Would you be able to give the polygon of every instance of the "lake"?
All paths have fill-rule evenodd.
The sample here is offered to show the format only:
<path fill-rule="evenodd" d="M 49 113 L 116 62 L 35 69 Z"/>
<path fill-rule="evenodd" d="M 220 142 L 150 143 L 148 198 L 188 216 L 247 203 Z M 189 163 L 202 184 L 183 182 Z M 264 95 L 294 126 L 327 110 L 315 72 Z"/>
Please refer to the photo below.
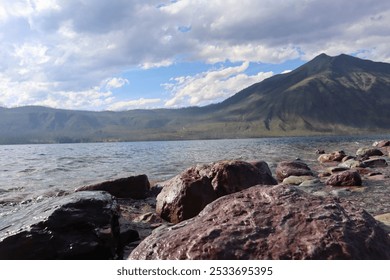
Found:
<path fill-rule="evenodd" d="M 213 140 L 139 142 L 117 143 L 50 144 L 46 145 L 0 145 L 0 217 L 19 208 L 58 194 L 64 191 L 71 191 L 78 187 L 107 180 L 141 174 L 146 174 L 150 181 L 161 181 L 173 177 L 188 167 L 198 164 L 228 159 L 238 159 L 247 161 L 262 160 L 266 161 L 274 173 L 277 162 L 299 158 L 309 164 L 316 161 L 318 155 L 315 154 L 316 149 L 323 149 L 328 152 L 336 150 L 343 150 L 348 154 L 354 154 L 359 147 L 366 146 L 371 146 L 374 141 L 382 139 L 390 139 L 390 135 L 378 136 L 354 136 L 300 137 L 248 139 Z"/>

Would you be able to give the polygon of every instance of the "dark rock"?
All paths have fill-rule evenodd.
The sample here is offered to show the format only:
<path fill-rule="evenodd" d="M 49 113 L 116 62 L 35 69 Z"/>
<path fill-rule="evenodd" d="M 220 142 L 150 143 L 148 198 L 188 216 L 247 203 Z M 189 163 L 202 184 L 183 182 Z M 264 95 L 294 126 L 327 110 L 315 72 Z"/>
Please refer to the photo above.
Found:
<path fill-rule="evenodd" d="M 346 155 L 344 151 L 335 151 L 329 154 L 323 154 L 318 157 L 318 161 L 321 163 L 332 162 L 336 161 L 338 162 L 342 161 L 342 160 Z"/>
<path fill-rule="evenodd" d="M 313 173 L 308 166 L 308 165 L 300 161 L 283 161 L 279 163 L 278 164 L 276 168 L 276 176 L 278 181 L 281 182 L 286 178 L 292 176 L 313 176 Z"/>
<path fill-rule="evenodd" d="M 85 186 L 76 189 L 75 192 L 84 191 L 105 191 L 116 197 L 120 198 L 124 198 L 143 199 L 147 197 L 150 188 L 150 184 L 148 179 L 146 175 L 139 175 L 137 176 L 133 176 L 126 178 L 121 178 L 116 180 L 108 181 L 93 185 Z"/>
<path fill-rule="evenodd" d="M 325 151 L 322 149 L 318 149 L 314 152 L 317 154 L 322 155 L 320 154 L 325 154 Z"/>
<path fill-rule="evenodd" d="M 365 158 L 364 157 L 378 156 L 382 156 L 383 154 L 381 150 L 374 148 L 359 148 L 356 153 L 356 157 L 357 156 Z"/>
<path fill-rule="evenodd" d="M 164 219 L 173 223 L 177 223 L 195 216 L 208 204 L 221 196 L 239 191 L 257 184 L 272 185 L 276 184 L 275 180 L 272 176 L 267 164 L 264 162 L 259 162 L 252 164 L 241 161 L 223 161 L 212 164 L 195 166 L 188 169 L 170 180 L 166 181 L 163 189 L 157 197 L 156 212 Z"/>
<path fill-rule="evenodd" d="M 384 140 L 380 140 L 382 141 L 374 142 L 373 146 L 380 148 L 381 148 L 385 147 L 390 146 L 390 141 Z"/>
<path fill-rule="evenodd" d="M 368 167 L 387 167 L 388 165 L 386 160 L 382 158 L 374 158 L 376 159 L 371 159 L 363 161 L 364 164 Z"/>
<path fill-rule="evenodd" d="M 118 208 L 116 201 L 106 192 L 79 192 L 58 198 L 50 198 L 20 210 L 2 220 L 2 228 L 0 232 L 0 259 L 113 259 L 117 255 L 119 239 Z"/>
<path fill-rule="evenodd" d="M 347 170 L 349 171 L 345 171 L 332 175 L 326 182 L 327 185 L 338 186 L 361 186 L 362 182 L 360 174 L 358 172 Z"/>
<path fill-rule="evenodd" d="M 222 197 L 208 205 L 198 216 L 171 227 L 162 227 L 157 229 L 138 246 L 131 254 L 129 259 L 244 259 L 386 259 L 390 259 L 390 238 L 380 227 L 373 217 L 363 210 L 356 209 L 349 203 L 345 202 L 341 203 L 338 199 L 330 197 L 319 197 L 307 194 L 291 186 L 278 186 L 270 187 L 256 186 L 240 192 Z"/>

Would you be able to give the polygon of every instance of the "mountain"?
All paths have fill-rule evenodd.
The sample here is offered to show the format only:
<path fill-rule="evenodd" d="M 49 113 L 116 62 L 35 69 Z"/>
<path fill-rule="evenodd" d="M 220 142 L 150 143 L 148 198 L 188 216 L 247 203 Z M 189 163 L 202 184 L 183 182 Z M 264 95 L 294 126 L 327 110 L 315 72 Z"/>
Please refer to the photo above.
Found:
<path fill-rule="evenodd" d="M 175 109 L 135 110 L 120 112 L 97 112 L 64 110 L 33 106 L 22 107 L 9 109 L 0 107 L 0 143 L 32 143 L 110 141 L 153 140 L 254 137 L 296 135 L 376 133 L 390 132 L 390 68 L 390 64 L 370 61 L 342 54 L 334 57 L 322 54 L 288 74 L 276 75 L 241 91 L 221 103 L 200 107 Z"/>

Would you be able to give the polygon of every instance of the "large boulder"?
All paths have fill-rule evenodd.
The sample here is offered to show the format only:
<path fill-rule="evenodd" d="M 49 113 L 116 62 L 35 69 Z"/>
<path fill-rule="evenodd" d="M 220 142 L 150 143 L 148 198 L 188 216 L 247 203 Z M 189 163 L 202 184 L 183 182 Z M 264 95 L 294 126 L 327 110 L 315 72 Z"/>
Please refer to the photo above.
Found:
<path fill-rule="evenodd" d="M 2 217 L 2 224 L 0 232 L 0 259 L 112 259 L 117 256 L 119 240 L 118 209 L 117 202 L 106 192 L 78 192 L 63 197 L 49 198 L 41 202 L 31 205 L 12 214 Z"/>
<path fill-rule="evenodd" d="M 269 185 L 275 185 L 276 181 L 272 176 L 268 166 L 265 162 L 257 162 L 253 164 L 241 161 L 222 161 L 216 163 L 192 167 L 164 183 L 164 187 L 157 197 L 156 212 L 164 219 L 173 223 L 177 223 L 195 216 L 208 204 L 219 197 L 229 194 L 234 193 L 258 184 Z"/>
<path fill-rule="evenodd" d="M 327 186 L 328 185 L 335 186 L 361 186 L 362 184 L 362 180 L 360 174 L 356 171 L 349 170 L 334 174 L 326 181 Z"/>
<path fill-rule="evenodd" d="M 313 173 L 306 163 L 297 160 L 295 161 L 283 161 L 278 163 L 276 169 L 276 176 L 278 181 L 281 182 L 286 178 L 290 177 L 291 176 L 313 176 Z"/>
<path fill-rule="evenodd" d="M 390 259 L 390 238 L 372 217 L 365 210 L 356 209 L 348 202 L 341 203 L 337 198 L 312 196 L 291 186 L 278 185 L 272 187 L 256 186 L 237 193 L 222 197 L 208 205 L 198 216 L 180 223 L 171 227 L 158 228 L 137 247 L 130 255 L 128 259 L 282 259 Z"/>
<path fill-rule="evenodd" d="M 146 198 L 150 189 L 150 184 L 147 175 L 139 175 L 137 176 L 132 176 L 104 182 L 92 185 L 80 187 L 75 190 L 76 192 L 83 191 L 105 191 L 118 198 L 125 198 L 142 199 Z"/>

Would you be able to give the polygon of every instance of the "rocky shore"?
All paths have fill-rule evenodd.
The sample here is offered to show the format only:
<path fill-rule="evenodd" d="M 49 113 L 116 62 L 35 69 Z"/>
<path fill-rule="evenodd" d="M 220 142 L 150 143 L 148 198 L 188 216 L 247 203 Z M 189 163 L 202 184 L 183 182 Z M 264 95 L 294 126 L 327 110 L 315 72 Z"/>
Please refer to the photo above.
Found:
<path fill-rule="evenodd" d="M 390 141 L 375 142 L 372 147 L 362 147 L 353 154 L 337 151 L 312 150 L 316 161 L 309 164 L 299 159 L 278 162 L 273 171 L 266 162 L 223 161 L 190 167 L 171 179 L 163 182 L 150 182 L 145 174 L 81 187 L 70 193 L 65 192 L 58 196 L 34 204 L 22 211 L 15 212 L 9 219 L 9 223 L 0 228 L 0 259 L 390 259 L 390 170 L 388 166 L 390 154 Z"/>

